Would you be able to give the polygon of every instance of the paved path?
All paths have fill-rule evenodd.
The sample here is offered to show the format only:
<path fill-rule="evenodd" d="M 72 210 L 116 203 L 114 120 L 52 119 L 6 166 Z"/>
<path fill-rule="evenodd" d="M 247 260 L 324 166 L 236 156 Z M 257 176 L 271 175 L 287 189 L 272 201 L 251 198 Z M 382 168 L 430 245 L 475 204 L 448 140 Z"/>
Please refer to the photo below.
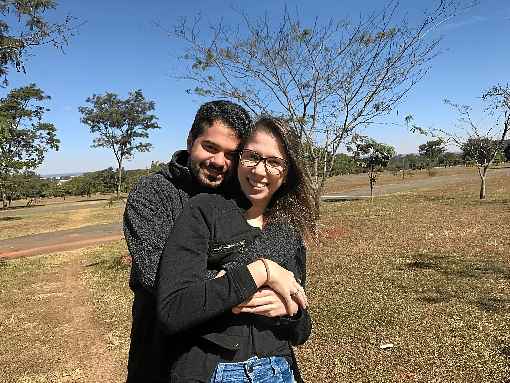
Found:
<path fill-rule="evenodd" d="M 48 213 L 76 210 L 83 209 L 87 209 L 99 207 L 103 207 L 107 206 L 107 201 L 103 200 L 98 201 L 96 200 L 89 201 L 74 202 L 63 204 L 59 204 L 37 205 L 30 207 L 18 207 L 9 209 L 1 210 L 0 208 L 0 217 L 6 216 L 13 217 L 18 217 Z"/>
<path fill-rule="evenodd" d="M 96 244 L 103 243 L 123 238 L 123 236 L 120 224 L 102 224 L 100 225 L 92 225 L 79 228 L 19 237 L 0 241 L 0 259 L 13 258 L 50 253 L 67 250 L 77 249 Z"/>

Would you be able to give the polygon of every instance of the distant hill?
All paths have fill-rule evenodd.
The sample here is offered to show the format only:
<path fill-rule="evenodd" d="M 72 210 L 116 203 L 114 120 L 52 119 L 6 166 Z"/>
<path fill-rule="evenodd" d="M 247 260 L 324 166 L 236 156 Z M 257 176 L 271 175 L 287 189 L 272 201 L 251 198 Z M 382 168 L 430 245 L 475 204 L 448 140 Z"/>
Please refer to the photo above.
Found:
<path fill-rule="evenodd" d="M 83 175 L 85 173 L 83 172 L 74 172 L 70 173 L 64 173 L 46 174 L 41 174 L 41 177 L 44 178 L 65 178 Z"/>

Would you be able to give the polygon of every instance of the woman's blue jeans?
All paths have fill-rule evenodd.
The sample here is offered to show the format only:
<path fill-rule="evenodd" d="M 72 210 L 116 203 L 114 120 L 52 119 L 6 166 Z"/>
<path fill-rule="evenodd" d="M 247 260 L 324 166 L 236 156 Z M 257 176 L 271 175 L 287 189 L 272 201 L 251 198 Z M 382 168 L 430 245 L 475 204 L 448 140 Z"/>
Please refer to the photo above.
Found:
<path fill-rule="evenodd" d="M 284 357 L 271 357 L 259 358 L 255 356 L 246 361 L 235 363 L 219 363 L 212 376 L 210 383 L 293 383 L 294 380 L 292 371 L 287 361 Z"/>

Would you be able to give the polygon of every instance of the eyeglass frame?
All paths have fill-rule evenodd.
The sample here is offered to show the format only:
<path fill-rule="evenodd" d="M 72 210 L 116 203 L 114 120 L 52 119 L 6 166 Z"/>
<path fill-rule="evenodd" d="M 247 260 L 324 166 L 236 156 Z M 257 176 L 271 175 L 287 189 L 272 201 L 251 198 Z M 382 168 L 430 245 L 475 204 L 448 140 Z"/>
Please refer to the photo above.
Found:
<path fill-rule="evenodd" d="M 273 156 L 265 157 L 261 156 L 258 152 L 248 149 L 244 149 L 239 152 L 239 159 L 240 163 L 249 168 L 254 168 L 258 166 L 261 161 L 263 162 L 266 172 L 275 175 L 283 175 L 288 168 L 288 161 L 280 157 Z M 258 161 L 253 165 L 249 165 L 245 164 L 242 158 L 244 152 L 248 152 L 253 153 L 258 157 Z M 267 161 L 270 159 L 277 159 L 282 161 L 283 167 L 281 171 L 270 166 L 268 169 Z M 269 170 L 269 169 L 273 169 L 273 171 Z"/>

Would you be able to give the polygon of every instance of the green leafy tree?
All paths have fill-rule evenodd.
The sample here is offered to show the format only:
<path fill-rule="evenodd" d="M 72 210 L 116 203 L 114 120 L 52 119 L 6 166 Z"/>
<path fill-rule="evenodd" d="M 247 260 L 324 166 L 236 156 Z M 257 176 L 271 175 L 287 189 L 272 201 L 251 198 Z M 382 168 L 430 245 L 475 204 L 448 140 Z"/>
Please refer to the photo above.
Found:
<path fill-rule="evenodd" d="M 185 20 L 175 28 L 175 37 L 187 43 L 188 48 L 182 58 L 188 65 L 180 77 L 192 81 L 197 86 L 189 91 L 201 96 L 231 98 L 244 105 L 255 114 L 264 113 L 286 117 L 302 141 L 307 160 L 307 169 L 312 178 L 317 209 L 325 181 L 332 172 L 335 156 L 340 148 L 356 130 L 391 112 L 406 94 L 424 77 L 432 60 L 438 53 L 439 39 L 430 36 L 429 31 L 457 12 L 456 1 L 441 1 L 439 6 L 424 13 L 424 18 L 413 26 L 397 13 L 400 8 L 397 0 L 389 0 L 381 11 L 362 17 L 357 21 L 347 20 L 305 23 L 285 10 L 278 24 L 272 24 L 275 18 L 265 17 L 255 19 L 244 13 L 239 14 L 240 26 L 229 26 L 219 22 L 207 27 L 207 33 L 200 32 L 200 20 Z"/>
<path fill-rule="evenodd" d="M 454 108 L 460 115 L 459 121 L 467 127 L 468 136 L 461 138 L 456 135 L 450 135 L 451 140 L 458 145 L 461 149 L 465 158 L 473 161 L 477 168 L 480 178 L 480 188 L 479 199 L 485 199 L 487 195 L 486 190 L 486 179 L 487 171 L 497 158 L 498 154 L 503 151 L 506 138 L 510 131 L 510 86 L 507 84 L 506 86 L 498 85 L 492 87 L 483 93 L 482 98 L 487 104 L 486 111 L 495 118 L 494 124 L 497 129 L 490 128 L 485 131 L 478 127 L 471 117 L 471 106 L 459 105 L 446 100 L 444 101 Z"/>
<path fill-rule="evenodd" d="M 508 143 L 507 143 L 504 149 L 504 153 L 506 160 L 506 161 L 510 162 L 510 142 Z"/>
<path fill-rule="evenodd" d="M 449 166 L 455 166 L 464 164 L 464 161 L 462 153 L 454 152 L 444 152 L 439 158 L 439 164 L 445 167 L 445 168 Z"/>
<path fill-rule="evenodd" d="M 25 72 L 25 59 L 27 55 L 34 47 L 42 45 L 51 45 L 59 49 L 66 45 L 75 28 L 71 25 L 75 19 L 68 15 L 61 23 L 51 23 L 45 18 L 48 11 L 55 9 L 57 4 L 54 0 L 0 0 L 0 12 L 2 16 L 2 20 L 0 20 L 0 77 L 3 77 L 3 84 L 7 86 L 7 77 L 10 67 L 14 67 L 17 71 L 21 71 Z"/>
<path fill-rule="evenodd" d="M 11 200 L 27 199 L 28 201 L 27 205 L 30 205 L 37 201 L 39 198 L 51 196 L 53 184 L 52 181 L 43 178 L 34 172 L 29 170 L 22 171 L 23 172 L 9 176 L 5 185 L 4 191 L 7 196 L 7 200 L 9 204 Z M 4 202 L 4 208 L 5 206 L 5 200 Z"/>
<path fill-rule="evenodd" d="M 427 142 L 419 146 L 418 148 L 420 156 L 423 156 L 427 161 L 427 167 L 430 173 L 431 168 L 436 165 L 440 157 L 446 150 L 445 143 L 443 139 L 439 138 L 439 139 L 427 141 Z"/>
<path fill-rule="evenodd" d="M 386 144 L 376 142 L 376 141 L 370 138 L 361 136 L 355 136 L 353 141 L 354 149 L 349 149 L 354 151 L 354 156 L 361 167 L 365 168 L 368 172 L 371 199 L 373 196 L 373 191 L 377 180 L 377 176 L 388 164 L 391 158 L 395 156 L 395 148 Z"/>
<path fill-rule="evenodd" d="M 116 94 L 107 92 L 103 95 L 94 95 L 86 100 L 91 106 L 78 107 L 82 115 L 81 122 L 89 126 L 90 132 L 95 136 L 92 147 L 108 148 L 112 151 L 117 162 L 117 197 L 120 197 L 122 178 L 122 165 L 124 161 L 132 158 L 135 152 L 145 152 L 150 151 L 152 144 L 147 141 L 150 130 L 160 128 L 157 123 L 157 117 L 150 113 L 155 107 L 154 102 L 146 100 L 140 89 L 129 93 L 128 99 L 121 99 Z"/>
<path fill-rule="evenodd" d="M 64 187 L 66 194 L 77 196 L 85 196 L 90 197 L 95 191 L 95 186 L 90 179 L 82 175 L 83 176 L 77 176 L 72 178 L 68 181 L 64 183 Z"/>
<path fill-rule="evenodd" d="M 463 155 L 464 161 L 473 164 L 477 167 L 481 180 L 480 193 L 480 199 L 486 199 L 486 174 L 491 164 L 494 163 L 498 155 L 501 151 L 501 146 L 499 141 L 485 137 L 471 137 L 460 145 Z"/>
<path fill-rule="evenodd" d="M 48 150 L 58 150 L 60 142 L 56 136 L 56 129 L 54 125 L 43 121 L 44 115 L 48 110 L 42 103 L 50 98 L 34 84 L 11 90 L 6 97 L 0 99 L 0 191 L 3 195 L 3 185 L 9 177 L 25 170 L 34 169 L 42 163 Z"/>
<path fill-rule="evenodd" d="M 90 184 L 91 193 L 111 193 L 116 192 L 117 186 L 117 174 L 111 166 L 109 168 L 94 172 L 88 172 L 82 175 L 86 182 Z"/>
<path fill-rule="evenodd" d="M 355 159 L 347 154 L 343 153 L 339 153 L 335 155 L 333 167 L 331 172 L 331 176 L 349 174 L 357 173 L 359 168 L 357 163 Z"/>

